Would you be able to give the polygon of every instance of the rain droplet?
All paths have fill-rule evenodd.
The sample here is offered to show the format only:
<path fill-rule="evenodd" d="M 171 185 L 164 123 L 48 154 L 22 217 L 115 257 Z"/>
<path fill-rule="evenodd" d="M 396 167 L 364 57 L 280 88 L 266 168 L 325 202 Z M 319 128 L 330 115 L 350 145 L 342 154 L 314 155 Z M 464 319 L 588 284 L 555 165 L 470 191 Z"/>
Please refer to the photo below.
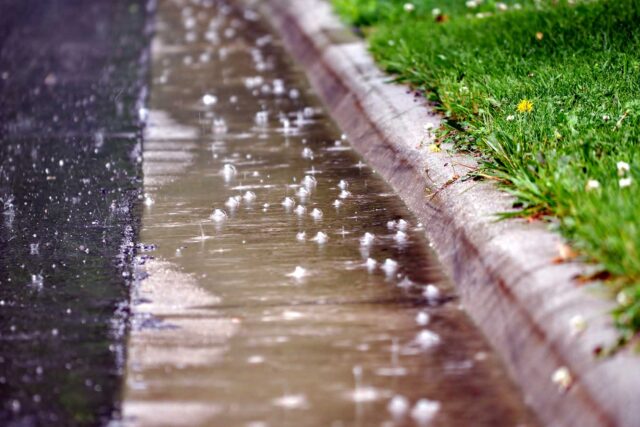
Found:
<path fill-rule="evenodd" d="M 419 424 L 423 425 L 429 423 L 437 413 L 439 410 L 441 405 L 439 402 L 426 399 L 420 399 L 416 404 L 412 410 L 411 413 L 412 418 Z"/>
<path fill-rule="evenodd" d="M 308 275 L 307 270 L 304 268 L 300 266 L 296 266 L 293 272 L 286 275 L 289 277 L 295 278 L 296 279 L 300 279 Z"/>
<path fill-rule="evenodd" d="M 398 287 L 403 288 L 409 288 L 414 284 L 409 278 L 405 276 L 398 284 Z"/>
<path fill-rule="evenodd" d="M 153 205 L 155 202 L 153 198 L 148 194 L 145 193 L 144 200 L 144 204 L 149 207 Z"/>
<path fill-rule="evenodd" d="M 316 220 L 320 220 L 323 216 L 323 212 L 319 209 L 318 208 L 314 208 L 310 214 L 310 216 Z"/>
<path fill-rule="evenodd" d="M 223 118 L 216 118 L 215 120 L 214 118 L 212 129 L 214 133 L 218 134 L 222 134 L 227 132 L 228 128 L 226 122 Z"/>
<path fill-rule="evenodd" d="M 225 164 L 223 167 L 221 172 L 225 180 L 225 181 L 229 181 L 236 176 L 237 172 L 236 167 L 230 164 Z"/>
<path fill-rule="evenodd" d="M 314 154 L 312 150 L 310 148 L 306 147 L 305 147 L 302 152 L 302 158 L 308 159 L 312 159 L 314 158 Z"/>
<path fill-rule="evenodd" d="M 396 271 L 398 267 L 398 263 L 395 261 L 391 259 L 387 258 L 384 263 L 382 267 L 382 268 L 385 272 L 387 276 L 392 276 Z"/>
<path fill-rule="evenodd" d="M 396 234 L 394 235 L 394 239 L 397 243 L 402 244 L 406 243 L 407 239 L 407 235 L 405 232 L 398 230 Z"/>
<path fill-rule="evenodd" d="M 368 271 L 371 272 L 375 269 L 377 265 L 377 261 L 375 259 L 368 257 L 365 263 L 365 264 Z"/>
<path fill-rule="evenodd" d="M 210 217 L 214 222 L 221 222 L 225 221 L 228 217 L 228 216 L 225 211 L 218 209 L 216 209 Z"/>
<path fill-rule="evenodd" d="M 363 246 L 371 246 L 373 243 L 375 239 L 375 235 L 371 233 L 367 232 L 366 232 L 360 240 L 360 244 Z"/>
<path fill-rule="evenodd" d="M 317 185 L 317 181 L 313 176 L 307 175 L 306 175 L 302 181 L 303 185 L 305 185 L 306 188 L 310 190 L 316 186 Z"/>
<path fill-rule="evenodd" d="M 247 363 L 252 364 L 260 364 L 264 362 L 264 357 L 259 355 L 252 355 L 254 356 L 250 356 L 247 360 Z"/>
<path fill-rule="evenodd" d="M 410 403 L 406 397 L 399 395 L 395 395 L 389 402 L 387 408 L 390 413 L 395 417 L 400 417 L 404 415 L 408 411 Z"/>
<path fill-rule="evenodd" d="M 301 199 L 304 199 L 309 196 L 310 193 L 308 189 L 304 187 L 300 187 L 297 192 L 297 196 Z"/>
<path fill-rule="evenodd" d="M 285 395 L 277 399 L 273 400 L 272 404 L 288 409 L 295 409 L 304 408 L 308 406 L 306 396 L 302 394 L 296 395 Z"/>
<path fill-rule="evenodd" d="M 435 333 L 429 330 L 425 329 L 417 334 L 415 341 L 420 347 L 424 349 L 428 349 L 438 345 L 441 341 L 440 337 Z"/>
<path fill-rule="evenodd" d="M 243 195 L 243 200 L 244 198 L 245 202 L 250 203 L 256 200 L 256 196 L 254 192 L 250 191 L 248 191 Z"/>
<path fill-rule="evenodd" d="M 273 91 L 274 95 L 279 96 L 283 95 L 285 92 L 285 88 L 283 80 L 279 79 L 275 79 L 273 82 Z"/>
<path fill-rule="evenodd" d="M 255 120 L 256 124 L 263 126 L 267 124 L 268 122 L 268 112 L 266 111 L 260 111 L 256 113 Z"/>
<path fill-rule="evenodd" d="M 423 296 L 430 302 L 436 302 L 439 300 L 440 296 L 440 292 L 438 288 L 434 285 L 433 284 L 430 284 L 426 285 L 423 291 Z"/>
<path fill-rule="evenodd" d="M 43 288 L 44 280 L 42 275 L 40 274 L 32 274 L 31 277 L 31 285 L 35 287 L 37 290 L 41 290 Z"/>
<path fill-rule="evenodd" d="M 217 97 L 214 96 L 214 95 L 206 93 L 202 98 L 202 101 L 204 105 L 208 106 L 215 105 L 217 102 Z"/>
<path fill-rule="evenodd" d="M 234 210 L 235 209 L 239 206 L 240 202 L 240 196 L 232 196 L 226 201 L 225 206 L 227 206 L 230 210 Z"/>
<path fill-rule="evenodd" d="M 292 208 L 295 204 L 294 200 L 292 198 L 288 197 L 287 197 L 283 200 L 282 205 L 286 208 Z"/>
<path fill-rule="evenodd" d="M 426 326 L 429 322 L 430 318 L 429 314 L 423 311 L 422 311 L 417 314 L 415 319 L 417 324 L 422 326 Z"/>
<path fill-rule="evenodd" d="M 325 244 L 328 240 L 328 235 L 325 233 L 320 231 L 320 232 L 317 233 L 315 237 L 310 240 L 317 242 L 319 244 Z"/>

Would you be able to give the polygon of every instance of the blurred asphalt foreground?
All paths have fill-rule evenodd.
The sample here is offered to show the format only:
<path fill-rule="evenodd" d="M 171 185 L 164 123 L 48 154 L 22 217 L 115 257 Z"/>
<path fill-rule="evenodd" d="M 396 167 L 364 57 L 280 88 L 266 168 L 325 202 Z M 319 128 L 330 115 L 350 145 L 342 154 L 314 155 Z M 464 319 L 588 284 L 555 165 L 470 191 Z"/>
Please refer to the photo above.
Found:
<path fill-rule="evenodd" d="M 150 30 L 145 0 L 1 0 L 0 5 L 0 193 L 2 214 L 0 218 L 0 425 L 7 426 L 106 424 L 118 404 L 122 372 L 133 243 L 138 231 L 139 216 L 141 127 L 139 112 L 145 98 Z"/>

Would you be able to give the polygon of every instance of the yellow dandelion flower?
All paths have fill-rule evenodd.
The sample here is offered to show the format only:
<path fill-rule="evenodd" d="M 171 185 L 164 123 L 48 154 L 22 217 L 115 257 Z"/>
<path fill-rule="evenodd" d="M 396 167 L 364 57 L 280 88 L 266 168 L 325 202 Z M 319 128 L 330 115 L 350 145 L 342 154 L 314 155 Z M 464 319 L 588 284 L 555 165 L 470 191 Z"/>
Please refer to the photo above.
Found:
<path fill-rule="evenodd" d="M 528 113 L 533 111 L 534 106 L 533 102 L 527 99 L 523 99 L 518 103 L 517 107 L 517 111 L 521 113 Z"/>
<path fill-rule="evenodd" d="M 442 150 L 439 145 L 438 145 L 434 143 L 434 144 L 429 145 L 428 148 L 429 152 L 436 153 L 441 152 Z"/>

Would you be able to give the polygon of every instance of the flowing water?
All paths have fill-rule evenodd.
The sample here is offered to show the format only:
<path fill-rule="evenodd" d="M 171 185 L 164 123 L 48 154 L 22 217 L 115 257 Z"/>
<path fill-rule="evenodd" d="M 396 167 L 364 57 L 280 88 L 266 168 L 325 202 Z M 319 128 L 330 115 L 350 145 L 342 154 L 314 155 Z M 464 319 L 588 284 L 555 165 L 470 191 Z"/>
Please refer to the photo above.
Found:
<path fill-rule="evenodd" d="M 535 423 L 498 361 L 459 304 L 455 291 L 440 269 L 421 226 L 382 179 L 359 158 L 319 104 L 300 69 L 290 60 L 278 39 L 255 12 L 218 1 L 159 0 L 156 21 L 148 125 L 143 149 L 145 205 L 141 235 L 145 251 L 139 258 L 140 278 L 134 300 L 134 320 L 130 340 L 123 413 L 125 425 L 312 426 L 434 425 L 443 426 L 531 426 Z"/>

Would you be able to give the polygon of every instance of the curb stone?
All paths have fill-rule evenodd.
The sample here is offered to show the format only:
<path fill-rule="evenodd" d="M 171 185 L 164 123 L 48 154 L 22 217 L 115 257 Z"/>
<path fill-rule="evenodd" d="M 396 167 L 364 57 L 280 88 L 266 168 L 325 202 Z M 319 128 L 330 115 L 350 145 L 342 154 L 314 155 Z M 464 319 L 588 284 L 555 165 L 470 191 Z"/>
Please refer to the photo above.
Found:
<path fill-rule="evenodd" d="M 586 287 L 580 287 L 573 279 L 587 268 L 579 263 L 554 264 L 562 238 L 548 231 L 544 224 L 530 224 L 518 219 L 496 221 L 495 213 L 512 210 L 513 198 L 487 182 L 453 179 L 454 175 L 462 176 L 477 163 L 471 156 L 450 153 L 452 147 L 445 144 L 441 153 L 431 153 L 418 145 L 425 139 L 424 125 L 431 122 L 436 128 L 441 120 L 424 100 L 415 98 L 404 86 L 388 83 L 389 78 L 380 71 L 367 51 L 365 43 L 351 34 L 333 13 L 327 0 L 246 0 L 263 13 L 283 39 L 285 45 L 306 71 L 312 85 L 354 147 L 395 190 L 423 224 L 445 270 L 456 285 L 465 309 L 486 335 L 543 424 L 550 426 L 636 426 L 640 424 L 640 370 L 638 357 L 627 349 L 609 358 L 599 359 L 594 356 L 595 347 L 611 345 L 618 338 L 609 314 L 614 304 Z M 563 389 L 551 380 L 558 368 L 567 368 L 570 374 L 570 387 Z M 569 325 L 575 315 L 583 316 L 587 323 L 586 330 L 576 335 Z"/>

